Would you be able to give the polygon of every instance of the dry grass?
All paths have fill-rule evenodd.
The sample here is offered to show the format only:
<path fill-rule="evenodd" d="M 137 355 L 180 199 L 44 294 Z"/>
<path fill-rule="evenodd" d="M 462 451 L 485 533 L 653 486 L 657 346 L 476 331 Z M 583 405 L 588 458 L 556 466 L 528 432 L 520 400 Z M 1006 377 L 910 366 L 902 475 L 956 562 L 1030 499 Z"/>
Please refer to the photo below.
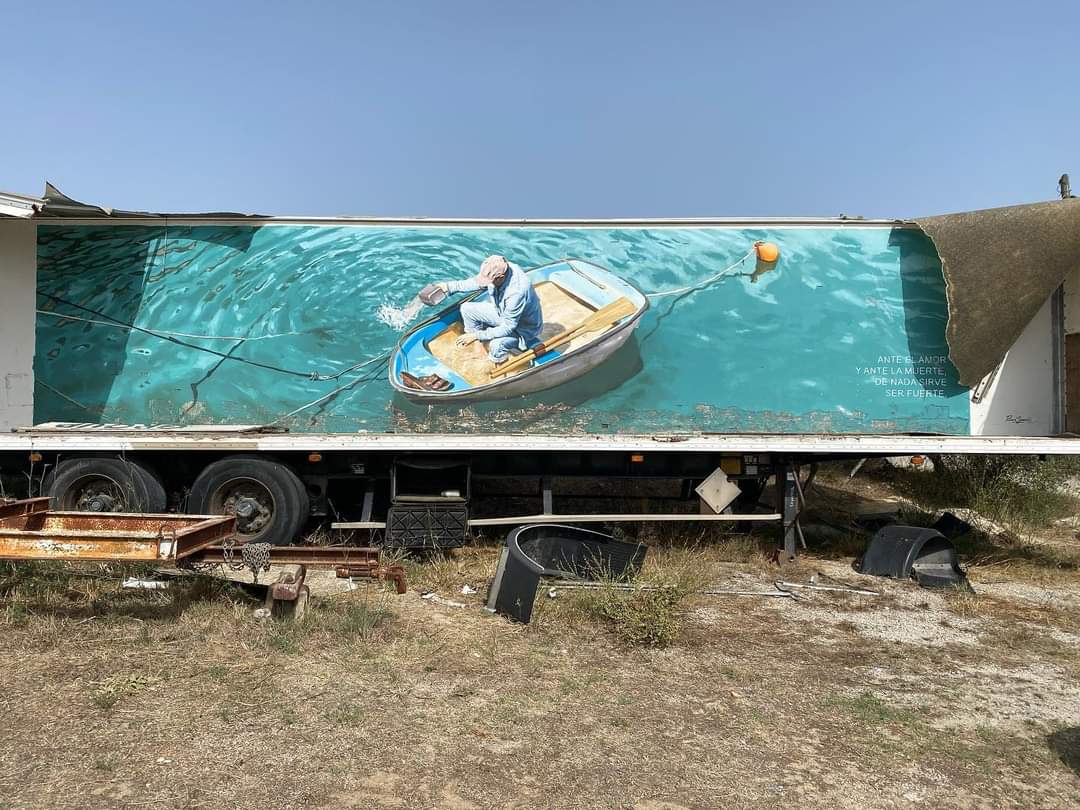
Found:
<path fill-rule="evenodd" d="M 918 526 L 932 526 L 943 508 L 958 511 L 963 518 L 977 521 L 976 529 L 953 540 L 973 579 L 1010 579 L 1045 584 L 1062 584 L 1074 581 L 1080 569 L 1080 538 L 1075 528 L 1052 523 L 1063 516 L 1080 514 L 1080 501 L 1056 489 L 1075 468 L 1075 460 L 1069 459 L 1043 464 L 1023 456 L 1014 465 L 987 471 L 977 459 L 946 474 L 907 472 L 880 466 L 850 480 L 847 475 L 850 464 L 835 463 L 824 467 L 814 492 L 809 520 L 820 520 L 841 530 L 815 548 L 823 554 L 845 557 L 859 554 L 871 535 L 853 525 L 859 504 L 888 500 L 898 503 L 898 522 Z M 985 477 L 994 485 L 977 497 L 971 493 Z M 997 493 L 1006 493 L 989 511 L 983 511 Z M 998 523 L 985 519 L 982 515 L 994 515 Z M 1029 505 L 1022 508 L 1016 505 L 1022 500 Z"/>
<path fill-rule="evenodd" d="M 1069 602 L 1052 603 L 1048 602 L 1033 602 L 1023 599 L 998 597 L 984 593 L 974 593 L 958 590 L 945 592 L 945 602 L 949 610 L 963 617 L 990 619 L 1001 622 L 1020 622 L 1049 627 L 1058 627 L 1066 630 L 1080 628 L 1080 606 Z"/>
<path fill-rule="evenodd" d="M 1018 527 L 1041 528 L 1050 525 L 1054 520 L 1075 513 L 1080 502 L 1063 488 L 1067 480 L 1080 471 L 1080 460 L 1075 457 L 995 456 L 946 456 L 938 458 L 935 471 L 930 474 L 895 471 L 890 481 L 891 485 L 920 503 L 935 508 L 969 507 L 988 518 Z"/>
<path fill-rule="evenodd" d="M 919 591 L 909 584 L 873 580 L 883 597 L 813 594 L 805 601 L 699 596 L 702 586 L 767 589 L 780 573 L 769 560 L 770 538 L 664 526 L 627 530 L 651 545 L 639 582 L 659 591 L 560 591 L 554 600 L 541 593 L 530 626 L 515 625 L 479 610 L 499 548 L 482 544 L 427 559 L 405 559 L 411 591 L 399 598 L 372 581 L 351 592 L 333 578 L 324 579 L 304 621 L 287 625 L 252 618 L 259 600 L 241 587 L 204 577 L 180 579 L 164 592 L 122 591 L 109 567 L 0 566 L 0 653 L 8 663 L 0 699 L 0 806 L 9 807 L 564 807 L 817 807 L 974 806 L 1071 807 L 1080 793 L 1080 653 L 1068 634 L 1079 617 L 1080 575 L 1062 568 L 1054 600 L 1006 564 L 978 569 L 1007 583 L 983 586 L 976 597 Z M 816 570 L 856 579 L 836 550 L 783 570 L 784 579 L 803 580 Z M 915 624 L 940 630 L 940 639 L 896 641 L 891 631 Z M 468 604 L 465 609 L 444 607 L 418 598 L 427 589 Z"/>
<path fill-rule="evenodd" d="M 616 580 L 602 573 L 597 578 L 600 587 L 582 590 L 570 597 L 582 618 L 610 629 L 620 641 L 630 646 L 667 647 L 677 642 L 683 634 L 689 602 L 697 592 L 707 587 L 707 554 L 699 549 L 682 548 L 664 555 L 658 563 L 655 558 L 642 574 L 629 580 Z"/>

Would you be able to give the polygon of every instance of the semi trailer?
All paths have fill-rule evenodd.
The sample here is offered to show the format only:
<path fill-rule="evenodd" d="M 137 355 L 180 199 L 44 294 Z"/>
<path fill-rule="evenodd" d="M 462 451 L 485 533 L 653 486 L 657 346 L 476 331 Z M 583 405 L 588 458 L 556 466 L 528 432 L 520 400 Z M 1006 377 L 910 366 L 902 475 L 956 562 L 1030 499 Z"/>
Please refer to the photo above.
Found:
<path fill-rule="evenodd" d="M 315 520 L 340 528 L 380 530 L 387 545 L 441 547 L 463 543 L 472 527 L 520 523 L 637 520 L 773 521 L 781 550 L 794 555 L 809 469 L 826 459 L 961 453 L 1070 454 L 1080 449 L 1071 430 L 1080 418 L 1080 213 L 1074 199 L 915 219 L 500 220 L 282 217 L 224 213 L 170 214 L 116 210 L 81 203 L 48 186 L 42 197 L 0 193 L 0 327 L 4 381 L 0 402 L 0 468 L 8 495 L 48 495 L 62 511 L 233 514 L 242 540 L 287 545 Z M 428 306 L 415 294 L 432 283 L 465 279 L 491 254 L 502 255 L 527 274 L 544 310 L 541 335 L 496 367 L 482 341 L 462 346 L 462 303 L 487 301 L 494 291 L 481 288 Z M 567 479 L 602 481 L 609 496 L 630 482 L 668 482 L 676 499 L 702 496 L 708 507 L 657 512 L 559 513 L 554 499 Z M 474 495 L 493 483 L 518 482 L 538 499 L 539 512 L 479 513 Z"/>

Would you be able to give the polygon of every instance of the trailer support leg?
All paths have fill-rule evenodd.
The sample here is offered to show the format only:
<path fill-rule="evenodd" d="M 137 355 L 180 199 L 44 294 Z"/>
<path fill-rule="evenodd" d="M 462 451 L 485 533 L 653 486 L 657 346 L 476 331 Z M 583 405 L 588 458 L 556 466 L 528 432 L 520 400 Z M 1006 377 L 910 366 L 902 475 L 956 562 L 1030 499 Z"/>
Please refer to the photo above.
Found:
<path fill-rule="evenodd" d="M 798 546 L 797 540 L 800 505 L 798 475 L 798 467 L 789 459 L 784 459 L 777 469 L 776 476 L 778 510 L 782 515 L 780 536 L 776 554 L 779 561 L 784 562 L 796 559 Z"/>
<path fill-rule="evenodd" d="M 310 592 L 305 582 L 306 570 L 305 565 L 291 564 L 285 566 L 275 582 L 271 584 L 267 590 L 264 606 L 271 617 L 297 621 L 301 620 L 305 614 Z"/>

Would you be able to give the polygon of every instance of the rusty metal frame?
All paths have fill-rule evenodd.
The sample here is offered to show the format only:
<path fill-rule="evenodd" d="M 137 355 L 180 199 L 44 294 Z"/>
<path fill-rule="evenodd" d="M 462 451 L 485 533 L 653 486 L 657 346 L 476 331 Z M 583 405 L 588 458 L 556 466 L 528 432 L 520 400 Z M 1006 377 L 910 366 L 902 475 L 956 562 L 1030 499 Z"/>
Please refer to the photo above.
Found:
<path fill-rule="evenodd" d="M 0 505 L 0 521 L 12 518 L 34 514 L 47 511 L 51 498 L 47 496 L 12 501 Z"/>
<path fill-rule="evenodd" d="M 271 565 L 296 564 L 311 566 L 333 567 L 352 565 L 367 565 L 372 558 L 378 563 L 380 550 L 374 548 L 354 546 L 272 546 L 270 552 L 270 561 Z M 226 549 L 221 544 L 213 544 L 191 554 L 187 561 L 194 563 L 215 563 L 222 561 Z"/>
<path fill-rule="evenodd" d="M 379 548 L 356 546 L 272 546 L 269 552 L 269 565 L 311 567 L 333 567 L 340 578 L 359 577 L 393 581 L 397 594 L 404 594 L 407 590 L 407 581 L 404 566 L 398 563 L 383 565 L 380 559 L 381 552 Z M 212 564 L 222 562 L 226 557 L 226 547 L 212 544 L 189 556 L 183 563 Z M 289 580 L 283 580 L 272 585 L 284 595 L 274 598 L 286 600 L 297 598 L 291 595 L 293 582 Z"/>
<path fill-rule="evenodd" d="M 0 560 L 22 561 L 41 560 L 122 562 L 164 562 L 178 565 L 222 563 L 237 549 L 224 545 L 236 534 L 236 518 L 232 516 L 207 516 L 176 514 L 108 513 L 53 511 L 49 509 L 49 498 L 41 497 L 0 504 Z M 378 548 L 351 546 L 273 546 L 270 551 L 270 564 L 300 566 L 299 572 L 274 584 L 280 600 L 296 600 L 303 585 L 305 566 L 334 567 L 340 576 L 368 577 L 393 581 L 399 594 L 406 590 L 405 570 L 400 564 L 382 565 Z"/>
<path fill-rule="evenodd" d="M 42 560 L 141 561 L 160 562 L 181 560 L 197 553 L 214 543 L 219 543 L 235 534 L 235 517 L 162 514 L 106 513 L 52 511 L 48 509 L 49 498 L 33 498 L 0 505 L 0 560 Z"/>

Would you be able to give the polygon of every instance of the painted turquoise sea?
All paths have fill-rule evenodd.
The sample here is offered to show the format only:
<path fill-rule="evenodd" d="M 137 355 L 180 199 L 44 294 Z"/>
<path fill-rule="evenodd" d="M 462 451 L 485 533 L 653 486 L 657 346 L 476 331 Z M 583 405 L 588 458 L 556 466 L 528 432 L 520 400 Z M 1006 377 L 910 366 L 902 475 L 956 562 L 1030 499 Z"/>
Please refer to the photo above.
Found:
<path fill-rule="evenodd" d="M 945 355 L 946 308 L 940 264 L 929 241 L 917 230 L 883 227 L 793 227 L 603 228 L 263 225 L 170 226 L 39 225 L 35 420 L 140 424 L 277 423 L 294 431 L 619 433 L 726 432 L 968 432 L 968 399 Z M 392 392 L 381 360 L 401 335 L 375 317 L 382 304 L 405 305 L 427 281 L 470 276 L 484 256 L 497 251 L 526 268 L 570 256 L 603 265 L 648 293 L 690 286 L 739 260 L 757 239 L 778 243 L 782 258 L 772 267 L 748 260 L 732 274 L 696 291 L 654 299 L 633 339 L 600 367 L 569 383 L 525 398 L 460 407 L 412 405 Z"/>

